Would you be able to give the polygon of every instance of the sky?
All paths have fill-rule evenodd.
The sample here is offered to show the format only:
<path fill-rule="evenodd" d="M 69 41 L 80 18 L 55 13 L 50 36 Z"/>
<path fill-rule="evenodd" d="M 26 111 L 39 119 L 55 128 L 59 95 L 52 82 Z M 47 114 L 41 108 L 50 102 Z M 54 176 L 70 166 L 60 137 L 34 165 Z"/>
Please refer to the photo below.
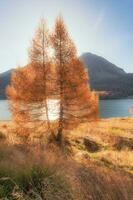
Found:
<path fill-rule="evenodd" d="M 25 66 L 28 62 L 28 49 L 36 28 L 41 17 L 43 17 L 47 20 L 49 28 L 53 27 L 55 18 L 60 14 L 62 14 L 70 34 L 75 43 L 77 49 L 78 55 L 80 55 L 85 52 L 90 52 L 102 56 L 107 59 L 111 62 L 122 68 L 127 72 L 133 72 L 133 0 L 0 0 L 0 73 L 15 67 L 18 66 Z"/>

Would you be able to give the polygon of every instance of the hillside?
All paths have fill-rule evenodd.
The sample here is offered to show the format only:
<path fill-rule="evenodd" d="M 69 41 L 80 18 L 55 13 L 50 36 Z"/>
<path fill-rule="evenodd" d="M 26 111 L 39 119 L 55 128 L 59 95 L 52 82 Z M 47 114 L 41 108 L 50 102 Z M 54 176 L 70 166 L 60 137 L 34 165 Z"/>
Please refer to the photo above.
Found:
<path fill-rule="evenodd" d="M 133 96 L 133 74 L 131 73 L 127 73 L 122 69 L 120 68 L 108 61 L 104 58 L 91 53 L 83 53 L 80 58 L 84 62 L 85 66 L 88 70 L 90 78 L 90 80 L 91 88 L 98 91 L 103 91 L 107 92 L 107 95 L 106 96 L 102 96 L 102 98 L 121 98 L 131 96 Z"/>
<path fill-rule="evenodd" d="M 0 74 L 0 99 L 6 99 L 6 97 L 5 90 L 7 86 L 10 82 L 11 74 L 13 70 L 12 69 L 5 72 Z"/>
<path fill-rule="evenodd" d="M 105 79 L 117 78 L 121 75 L 125 75 L 127 73 L 122 69 L 120 68 L 108 61 L 104 58 L 91 53 L 86 53 L 82 54 L 81 58 L 85 64 L 85 65 L 89 71 L 90 76 L 91 80 L 95 79 L 96 80 L 100 80 L 98 81 Z"/>

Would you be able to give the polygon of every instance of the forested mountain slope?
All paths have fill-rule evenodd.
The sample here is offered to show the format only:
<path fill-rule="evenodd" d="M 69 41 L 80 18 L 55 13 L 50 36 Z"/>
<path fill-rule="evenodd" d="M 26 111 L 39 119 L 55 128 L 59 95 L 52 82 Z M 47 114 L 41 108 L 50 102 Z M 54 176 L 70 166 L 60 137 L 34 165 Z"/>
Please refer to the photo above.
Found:
<path fill-rule="evenodd" d="M 94 90 L 101 91 L 105 91 L 106 95 L 102 95 L 102 98 L 122 98 L 130 96 L 133 96 L 133 73 L 127 73 L 122 69 L 120 68 L 108 61 L 104 58 L 91 53 L 83 53 L 80 58 L 83 62 L 89 73 L 90 79 L 91 88 Z"/>

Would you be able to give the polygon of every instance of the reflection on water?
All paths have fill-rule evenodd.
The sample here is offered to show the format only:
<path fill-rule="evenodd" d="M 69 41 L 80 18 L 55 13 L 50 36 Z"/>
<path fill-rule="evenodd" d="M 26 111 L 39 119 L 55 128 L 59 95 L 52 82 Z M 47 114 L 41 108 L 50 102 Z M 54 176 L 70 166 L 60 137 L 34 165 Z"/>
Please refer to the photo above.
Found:
<path fill-rule="evenodd" d="M 48 102 L 48 111 L 49 119 L 52 120 L 56 120 L 58 118 L 59 106 L 59 102 L 58 100 L 54 100 L 50 99 Z M 8 101 L 6 100 L 1 100 L 0 103 L 0 120 L 10 120 L 11 118 L 11 113 L 9 108 Z M 45 109 L 41 108 L 40 108 L 38 112 L 38 113 L 42 113 L 43 114 L 39 116 L 39 119 L 43 119 L 44 121 L 45 115 Z M 35 111 L 36 113 L 36 108 L 33 112 L 33 115 Z"/>

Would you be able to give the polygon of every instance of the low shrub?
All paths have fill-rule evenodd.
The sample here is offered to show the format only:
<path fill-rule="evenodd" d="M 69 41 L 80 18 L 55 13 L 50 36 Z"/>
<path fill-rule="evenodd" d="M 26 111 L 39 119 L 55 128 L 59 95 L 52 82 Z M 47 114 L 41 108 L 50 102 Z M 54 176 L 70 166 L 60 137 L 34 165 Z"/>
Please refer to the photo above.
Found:
<path fill-rule="evenodd" d="M 64 199 L 65 200 L 69 200 L 73 199 L 73 197 L 71 189 L 64 176 L 55 172 L 56 171 L 52 171 L 46 167 L 47 168 L 42 168 L 39 166 L 35 165 L 30 168 L 29 166 L 25 167 L 26 168 L 17 169 L 17 171 L 14 169 L 8 170 L 10 169 L 0 169 L 0 198 L 5 198 L 13 200 L 16 199 L 23 199 L 21 200 L 30 199 L 40 199 L 38 200 L 44 199 L 51 200 L 55 199 L 56 200 L 60 200 Z"/>

